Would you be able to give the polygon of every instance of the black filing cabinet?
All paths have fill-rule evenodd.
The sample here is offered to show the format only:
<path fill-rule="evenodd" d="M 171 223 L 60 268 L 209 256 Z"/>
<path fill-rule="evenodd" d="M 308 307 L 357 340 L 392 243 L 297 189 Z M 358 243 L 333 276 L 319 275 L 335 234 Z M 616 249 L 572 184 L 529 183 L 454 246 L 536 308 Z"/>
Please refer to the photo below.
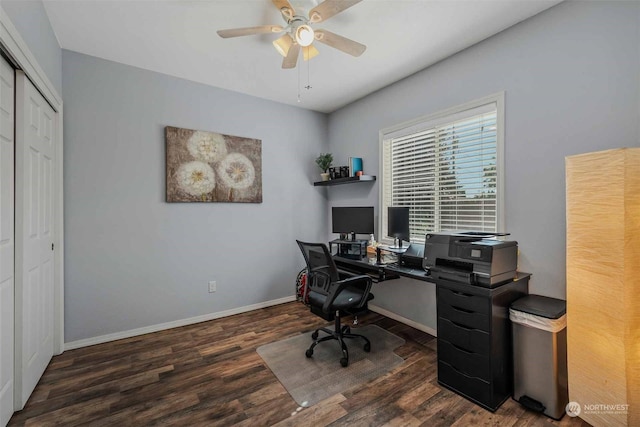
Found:
<path fill-rule="evenodd" d="M 530 275 L 526 273 L 518 273 L 516 280 L 491 288 L 487 288 L 437 279 L 438 377 L 439 383 L 491 411 L 495 411 L 512 394 L 513 384 L 511 327 L 509 319 L 509 307 L 515 300 L 528 294 L 528 284 Z"/>

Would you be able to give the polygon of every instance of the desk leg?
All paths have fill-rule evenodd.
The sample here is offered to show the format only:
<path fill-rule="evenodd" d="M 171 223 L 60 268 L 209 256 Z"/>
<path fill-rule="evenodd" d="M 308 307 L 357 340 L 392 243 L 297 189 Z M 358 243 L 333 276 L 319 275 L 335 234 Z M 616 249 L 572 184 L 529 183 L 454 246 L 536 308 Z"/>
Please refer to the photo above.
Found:
<path fill-rule="evenodd" d="M 376 262 L 378 265 L 381 264 L 381 249 L 378 247 L 376 247 Z"/>

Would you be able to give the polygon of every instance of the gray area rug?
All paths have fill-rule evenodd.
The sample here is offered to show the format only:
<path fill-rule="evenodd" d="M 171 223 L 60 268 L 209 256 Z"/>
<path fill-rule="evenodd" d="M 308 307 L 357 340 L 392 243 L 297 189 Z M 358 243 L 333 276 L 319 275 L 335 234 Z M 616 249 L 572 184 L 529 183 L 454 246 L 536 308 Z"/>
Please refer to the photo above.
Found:
<path fill-rule="evenodd" d="M 304 353 L 313 341 L 310 335 L 313 331 L 294 337 L 261 346 L 256 350 L 292 397 L 301 407 L 308 407 L 335 394 L 343 392 L 382 375 L 405 361 L 392 351 L 405 343 L 403 339 L 375 325 L 368 325 L 362 327 L 352 328 L 352 332 L 366 336 L 371 342 L 371 353 L 364 352 L 363 348 L 365 341 L 361 339 L 346 339 L 349 352 L 349 365 L 344 368 L 340 365 L 341 351 L 338 342 L 334 340 L 323 342 L 316 346 L 312 358 L 307 358 Z M 325 332 L 320 332 L 320 337 L 326 336 Z M 327 329 L 333 329 L 330 324 Z"/>

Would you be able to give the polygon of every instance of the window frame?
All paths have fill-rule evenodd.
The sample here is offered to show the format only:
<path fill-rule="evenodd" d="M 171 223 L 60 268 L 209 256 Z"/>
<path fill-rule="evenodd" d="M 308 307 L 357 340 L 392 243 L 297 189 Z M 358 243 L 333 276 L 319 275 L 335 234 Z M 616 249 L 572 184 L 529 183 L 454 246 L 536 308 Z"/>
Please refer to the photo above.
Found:
<path fill-rule="evenodd" d="M 472 115 L 470 110 L 476 110 L 488 106 L 495 105 L 496 115 L 496 188 L 497 195 L 496 200 L 496 228 L 498 232 L 506 231 L 506 224 L 504 204 L 505 188 L 504 171 L 504 150 L 505 114 L 504 103 L 505 93 L 503 91 L 443 110 L 416 118 L 379 130 L 379 169 L 380 173 L 378 203 L 379 210 L 378 221 L 378 241 L 385 244 L 389 244 L 394 240 L 386 235 L 384 205 L 385 174 L 384 141 L 420 132 L 443 124 L 450 123 L 468 116 Z M 424 236 L 420 239 L 412 239 L 412 242 L 424 242 Z"/>

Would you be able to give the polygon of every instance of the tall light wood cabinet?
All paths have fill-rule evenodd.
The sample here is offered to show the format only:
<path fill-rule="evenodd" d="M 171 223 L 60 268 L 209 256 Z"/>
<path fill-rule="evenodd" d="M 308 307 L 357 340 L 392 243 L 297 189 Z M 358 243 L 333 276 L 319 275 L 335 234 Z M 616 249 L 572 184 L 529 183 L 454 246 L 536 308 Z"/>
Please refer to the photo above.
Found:
<path fill-rule="evenodd" d="M 581 405 L 580 418 L 595 426 L 640 426 L 640 148 L 624 148 L 566 157 L 567 259 L 567 309 L 568 373 L 569 399 Z"/>

